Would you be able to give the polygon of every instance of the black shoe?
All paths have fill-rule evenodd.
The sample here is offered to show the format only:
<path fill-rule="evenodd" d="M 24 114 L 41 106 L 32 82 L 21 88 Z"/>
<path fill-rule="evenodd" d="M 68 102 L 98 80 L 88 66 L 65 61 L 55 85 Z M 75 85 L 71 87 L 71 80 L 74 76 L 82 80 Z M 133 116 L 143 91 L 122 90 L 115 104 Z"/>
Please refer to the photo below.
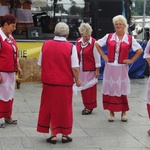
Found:
<path fill-rule="evenodd" d="M 62 138 L 62 143 L 65 143 L 72 142 L 72 138 L 68 136 L 63 135 Z"/>
<path fill-rule="evenodd" d="M 82 115 L 87 115 L 92 113 L 93 109 L 89 110 L 85 108 L 84 109 L 82 112 Z"/>
<path fill-rule="evenodd" d="M 5 124 L 3 123 L 4 124 L 0 124 L 0 128 L 5 128 Z"/>
<path fill-rule="evenodd" d="M 12 124 L 16 125 L 17 124 L 17 120 L 14 120 L 10 121 L 10 119 L 6 118 L 5 119 L 5 123 L 8 124 Z"/>
<path fill-rule="evenodd" d="M 56 144 L 57 142 L 57 140 L 51 140 L 55 137 L 57 136 L 51 136 L 51 137 L 47 139 L 47 143 L 48 142 L 52 144 Z"/>

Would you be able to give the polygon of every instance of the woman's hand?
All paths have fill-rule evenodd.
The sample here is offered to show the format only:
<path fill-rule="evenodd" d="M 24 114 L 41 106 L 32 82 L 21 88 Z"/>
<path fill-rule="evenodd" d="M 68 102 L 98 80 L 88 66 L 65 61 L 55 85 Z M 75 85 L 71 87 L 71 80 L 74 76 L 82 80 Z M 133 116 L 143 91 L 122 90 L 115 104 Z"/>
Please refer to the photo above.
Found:
<path fill-rule="evenodd" d="M 76 86 L 79 87 L 80 87 L 82 83 L 80 79 L 79 78 L 76 82 Z"/>
<path fill-rule="evenodd" d="M 18 77 L 21 77 L 22 75 L 22 70 L 19 66 L 17 70 Z"/>
<path fill-rule="evenodd" d="M 124 62 L 122 63 L 127 64 L 132 64 L 134 62 L 130 59 L 126 59 L 122 61 Z"/>

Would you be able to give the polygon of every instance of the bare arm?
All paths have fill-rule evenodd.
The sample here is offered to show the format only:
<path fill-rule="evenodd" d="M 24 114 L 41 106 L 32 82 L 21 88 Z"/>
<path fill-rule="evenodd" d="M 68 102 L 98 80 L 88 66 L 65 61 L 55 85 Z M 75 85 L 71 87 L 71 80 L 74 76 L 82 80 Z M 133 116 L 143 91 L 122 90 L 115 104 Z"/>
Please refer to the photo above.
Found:
<path fill-rule="evenodd" d="M 72 67 L 73 75 L 75 79 L 76 86 L 78 86 L 78 87 L 82 84 L 80 79 L 79 78 L 79 68 L 77 67 L 73 68 Z"/>
<path fill-rule="evenodd" d="M 19 77 L 22 76 L 22 69 L 21 69 L 19 61 L 17 63 L 17 72 Z"/>
<path fill-rule="evenodd" d="M 143 52 L 143 49 L 141 48 L 137 50 L 135 54 L 131 59 L 127 59 L 122 62 L 126 64 L 131 64 L 135 62 L 140 56 Z"/>
<path fill-rule="evenodd" d="M 104 53 L 102 49 L 97 42 L 96 44 L 95 42 L 95 45 L 99 53 L 104 60 L 104 61 L 108 62 L 108 58 L 106 54 Z"/>

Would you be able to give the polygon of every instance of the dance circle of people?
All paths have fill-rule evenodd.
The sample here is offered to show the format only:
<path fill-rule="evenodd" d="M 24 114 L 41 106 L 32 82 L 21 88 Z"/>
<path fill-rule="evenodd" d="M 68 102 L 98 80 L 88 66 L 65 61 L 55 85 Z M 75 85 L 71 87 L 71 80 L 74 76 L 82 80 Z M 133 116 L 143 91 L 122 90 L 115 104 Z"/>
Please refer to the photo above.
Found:
<path fill-rule="evenodd" d="M 81 92 L 82 101 L 84 107 L 81 111 L 81 115 L 90 115 L 97 106 L 97 86 L 101 63 L 101 59 L 104 59 L 105 65 L 103 76 L 102 91 L 102 96 L 103 108 L 109 111 L 108 121 L 112 123 L 115 119 L 115 113 L 120 112 L 121 122 L 127 122 L 128 118 L 126 112 L 129 111 L 128 97 L 127 96 L 130 92 L 130 80 L 128 75 L 129 65 L 135 62 L 143 52 L 143 50 L 139 43 L 128 33 L 128 26 L 126 18 L 122 15 L 117 15 L 112 20 L 115 31 L 114 33 L 109 33 L 100 39 L 96 39 L 91 36 L 93 30 L 89 23 L 82 22 L 78 28 L 79 32 L 81 36 L 77 39 L 75 45 L 67 41 L 69 33 L 69 27 L 66 23 L 62 22 L 57 23 L 54 30 L 54 38 L 44 42 L 38 60 L 38 64 L 41 68 L 41 73 L 42 89 L 37 128 L 37 132 L 50 133 L 50 137 L 47 139 L 47 143 L 56 144 L 58 140 L 57 134 L 62 134 L 61 141 L 63 143 L 72 142 L 73 139 L 69 136 L 72 132 L 73 122 L 73 107 L 72 109 L 73 92 Z M 4 128 L 6 124 L 17 124 L 17 120 L 13 120 L 12 115 L 12 108 L 14 99 L 15 79 L 16 70 L 21 77 L 22 73 L 17 56 L 18 51 L 16 43 L 11 33 L 15 30 L 17 20 L 13 15 L 8 14 L 3 17 L 1 24 L 2 26 L 0 29 L 0 92 L 0 118 L 4 118 L 5 123 L 0 124 L 0 128 Z M 150 41 L 149 41 L 144 53 L 144 57 L 150 66 Z M 147 106 L 150 118 L 150 80 L 148 84 Z M 136 53 L 133 57 L 129 59 L 129 54 L 131 48 Z M 102 48 L 107 45 L 107 55 Z M 147 130 L 148 134 L 150 134 L 150 130 Z"/>

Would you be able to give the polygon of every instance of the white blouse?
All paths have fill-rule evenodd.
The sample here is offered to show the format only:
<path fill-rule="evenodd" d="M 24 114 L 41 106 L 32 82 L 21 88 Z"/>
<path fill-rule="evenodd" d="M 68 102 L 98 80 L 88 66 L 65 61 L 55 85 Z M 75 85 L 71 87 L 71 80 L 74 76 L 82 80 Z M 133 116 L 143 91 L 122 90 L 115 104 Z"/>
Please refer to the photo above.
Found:
<path fill-rule="evenodd" d="M 143 58 L 150 58 L 150 39 L 147 43 L 147 45 L 146 45 Z"/>

